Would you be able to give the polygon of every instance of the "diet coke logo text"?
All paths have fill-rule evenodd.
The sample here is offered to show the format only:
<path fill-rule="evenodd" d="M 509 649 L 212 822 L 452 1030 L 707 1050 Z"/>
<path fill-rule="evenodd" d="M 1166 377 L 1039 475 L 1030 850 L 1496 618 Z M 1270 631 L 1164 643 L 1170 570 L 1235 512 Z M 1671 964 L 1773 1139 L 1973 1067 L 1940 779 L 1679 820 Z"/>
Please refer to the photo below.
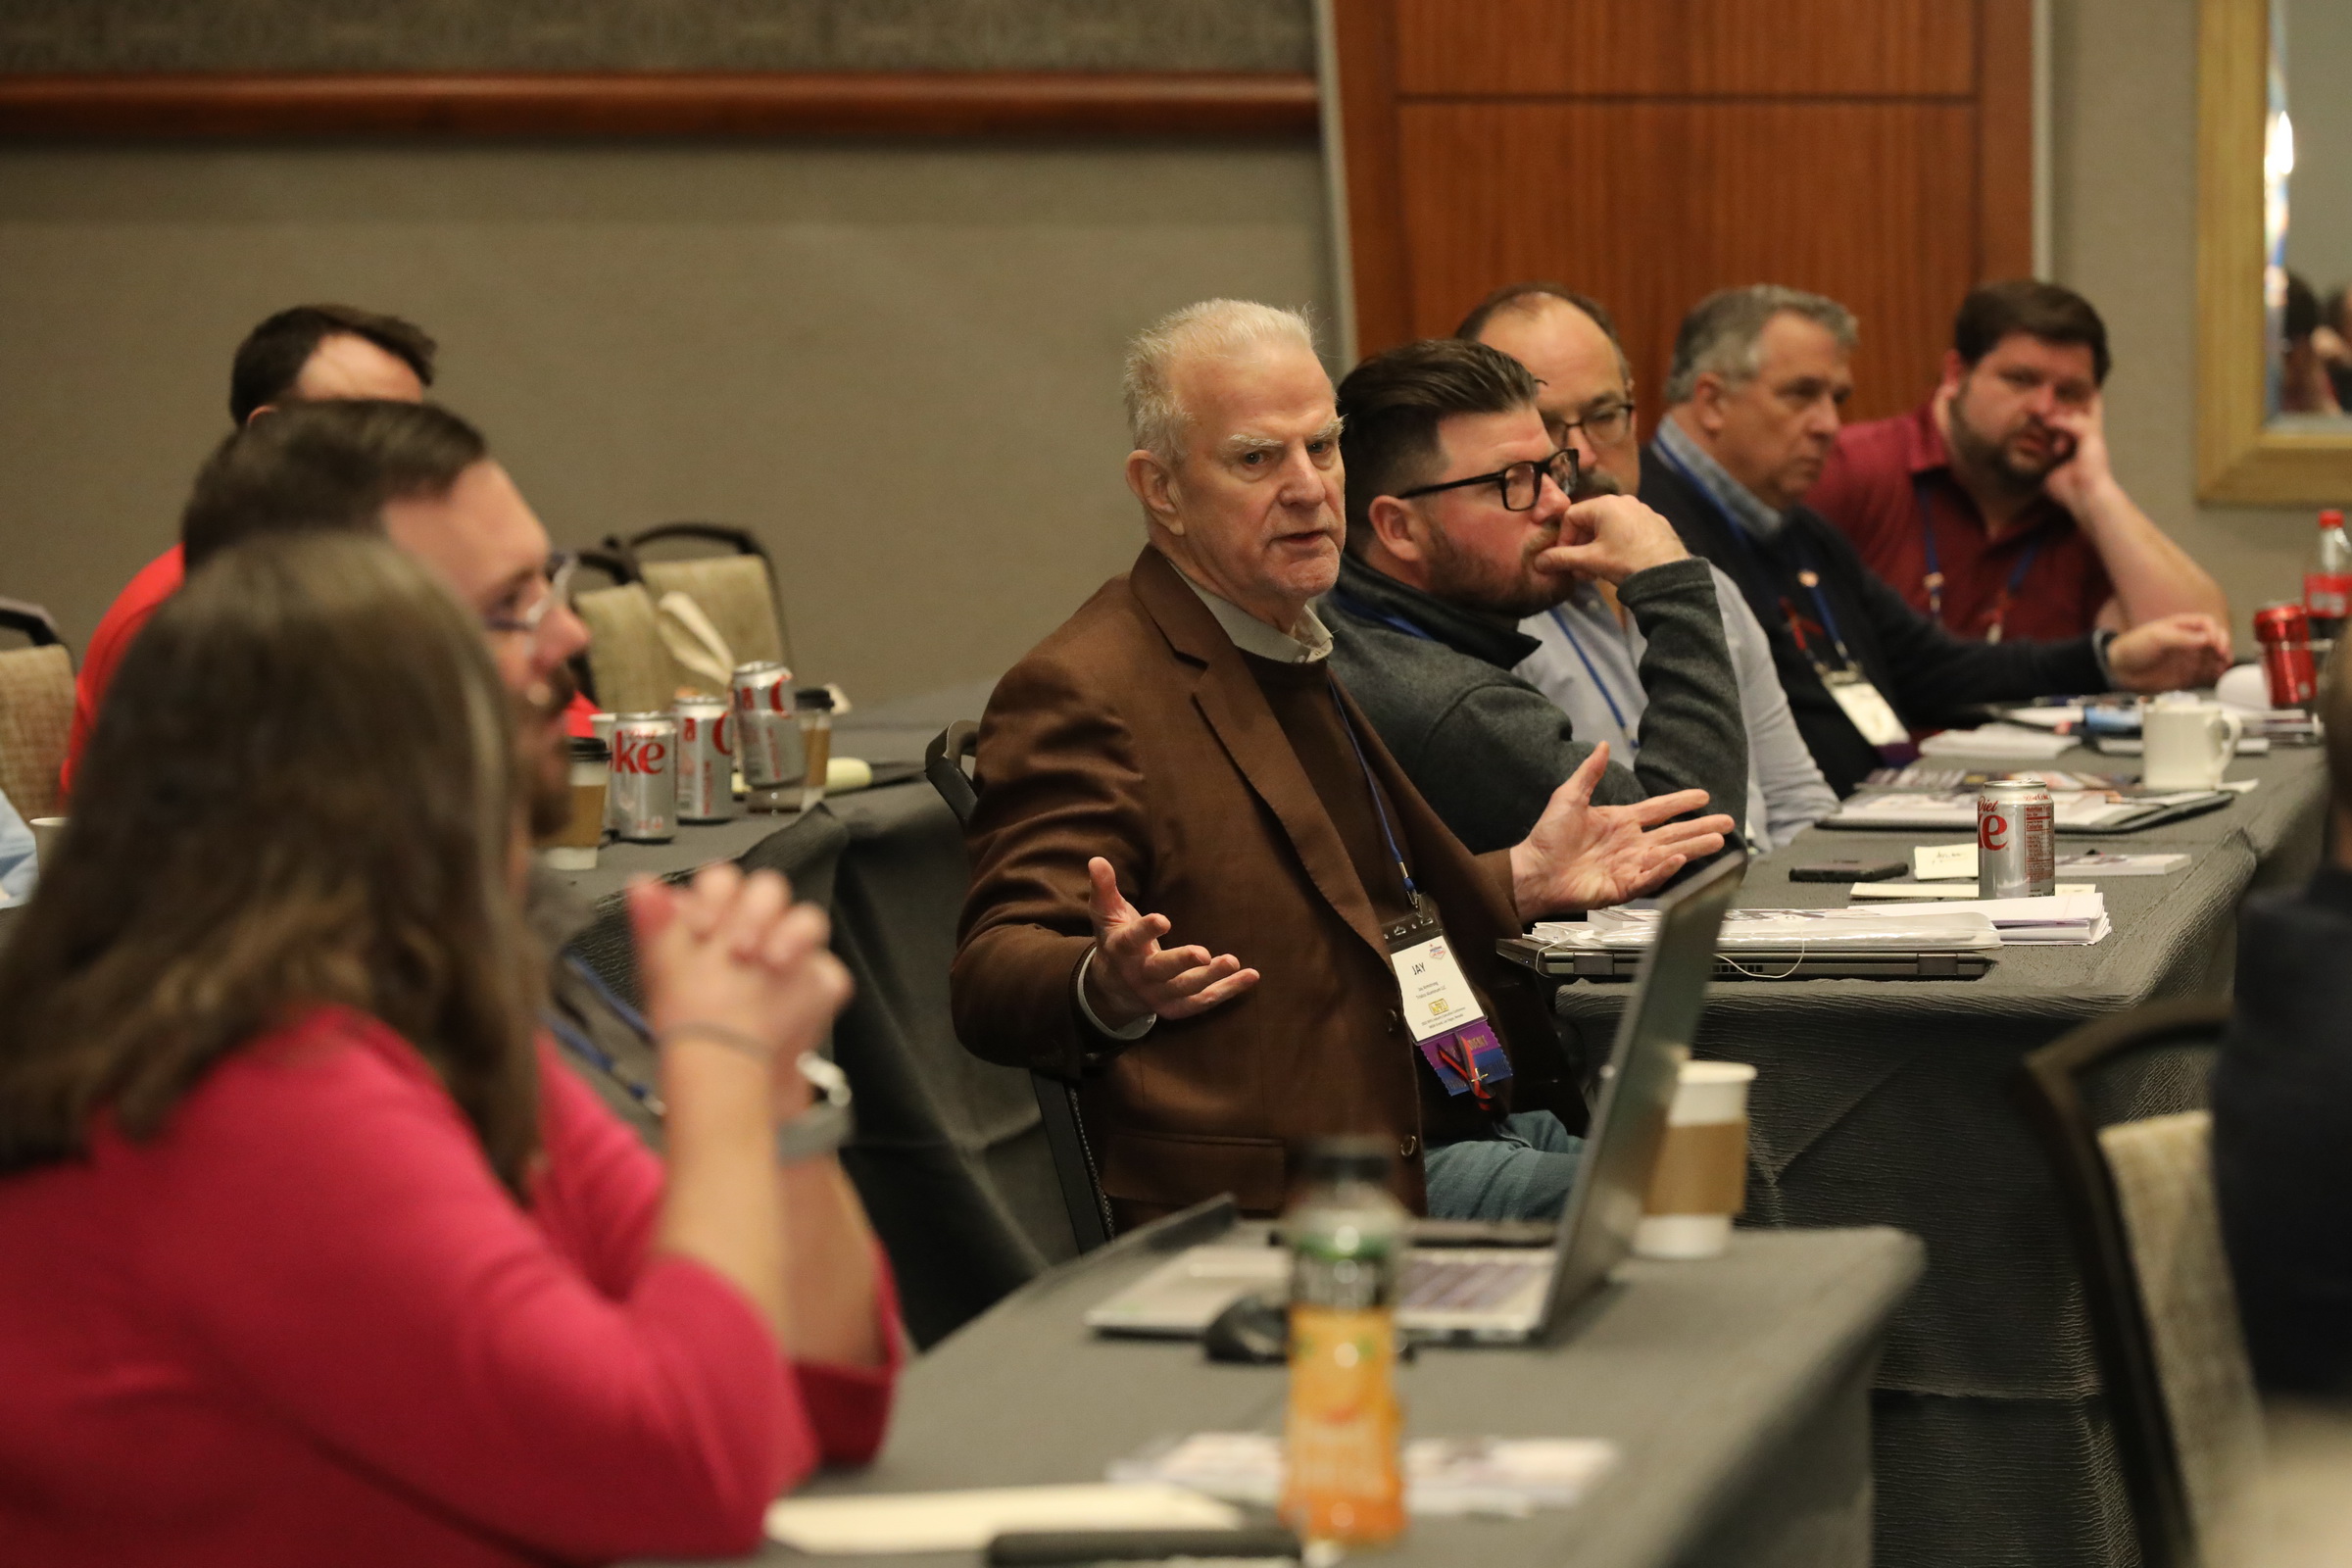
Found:
<path fill-rule="evenodd" d="M 662 742 L 647 737 L 620 734 L 614 737 L 612 769 L 617 772 L 649 775 L 662 773 L 667 764 L 667 748 Z"/>

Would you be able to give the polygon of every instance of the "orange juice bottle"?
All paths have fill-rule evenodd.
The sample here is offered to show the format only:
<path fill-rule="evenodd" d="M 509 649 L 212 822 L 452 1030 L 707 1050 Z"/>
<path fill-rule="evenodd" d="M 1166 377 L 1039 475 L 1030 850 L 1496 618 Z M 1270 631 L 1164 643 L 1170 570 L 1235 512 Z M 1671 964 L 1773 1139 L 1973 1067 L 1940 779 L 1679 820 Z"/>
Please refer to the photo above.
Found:
<path fill-rule="evenodd" d="M 1402 1533 L 1405 1523 L 1399 1457 L 1401 1414 L 1394 1384 L 1396 1352 L 1395 1301 L 1407 1239 L 1408 1215 L 1386 1187 L 1393 1155 L 1385 1140 L 1346 1139 L 1317 1144 L 1307 1156 L 1307 1185 L 1285 1219 L 1294 1257 L 1291 1304 L 1290 1388 L 1285 1446 L 1284 1520 L 1305 1541 L 1363 1547 L 1385 1544 Z"/>

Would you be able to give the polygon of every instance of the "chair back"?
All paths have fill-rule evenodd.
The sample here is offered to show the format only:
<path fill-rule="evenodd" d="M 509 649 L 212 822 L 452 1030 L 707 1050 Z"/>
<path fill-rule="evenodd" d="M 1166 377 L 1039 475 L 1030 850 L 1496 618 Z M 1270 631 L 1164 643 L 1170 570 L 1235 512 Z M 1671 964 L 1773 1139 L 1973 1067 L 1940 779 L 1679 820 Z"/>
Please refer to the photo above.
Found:
<path fill-rule="evenodd" d="M 1109 1243 L 1115 1229 L 1108 1201 L 1101 1186 L 1099 1168 L 1083 1124 L 1077 1085 L 1035 1069 L 1030 1075 L 1051 1155 L 1078 1252 L 1089 1252 Z M 925 774 L 961 825 L 968 823 L 978 802 L 977 786 L 963 768 L 963 759 L 976 753 L 978 726 L 970 721 L 956 721 L 930 742 L 925 754 Z"/>
<path fill-rule="evenodd" d="M 2237 1317 L 2212 1183 L 2207 1110 L 2180 1101 L 2202 1098 L 2203 1079 L 2230 1012 L 2226 1000 L 2197 999 L 2153 1004 L 2081 1027 L 2026 1058 L 2026 1108 L 2048 1148 L 2083 1272 L 2086 1304 L 2145 1568 L 2233 1568 L 2256 1561 L 2250 1505 L 2262 1463 L 2261 1413 Z"/>
<path fill-rule="evenodd" d="M 644 530 L 626 540 L 609 539 L 607 547 L 625 558 L 659 602 L 668 592 L 682 592 L 695 601 L 740 662 L 779 661 L 792 664 L 791 642 L 782 610 L 774 566 L 763 544 L 750 531 L 725 524 L 690 521 L 667 523 Z M 722 553 L 655 558 L 648 555 L 649 548 L 682 541 L 720 547 Z"/>
<path fill-rule="evenodd" d="M 0 628 L 16 631 L 24 637 L 31 646 L 65 646 L 65 641 L 54 618 L 43 606 L 0 596 Z"/>
<path fill-rule="evenodd" d="M 0 651 L 0 790 L 25 819 L 61 814 L 63 798 L 59 777 L 66 753 L 74 706 L 74 672 L 68 651 L 61 642 Z"/>
<path fill-rule="evenodd" d="M 575 592 L 572 607 L 591 634 L 587 655 L 596 699 L 603 710 L 620 713 L 667 710 L 681 684 L 697 684 L 688 672 L 681 669 L 661 636 L 657 606 L 644 585 L 632 582 L 609 588 Z"/>

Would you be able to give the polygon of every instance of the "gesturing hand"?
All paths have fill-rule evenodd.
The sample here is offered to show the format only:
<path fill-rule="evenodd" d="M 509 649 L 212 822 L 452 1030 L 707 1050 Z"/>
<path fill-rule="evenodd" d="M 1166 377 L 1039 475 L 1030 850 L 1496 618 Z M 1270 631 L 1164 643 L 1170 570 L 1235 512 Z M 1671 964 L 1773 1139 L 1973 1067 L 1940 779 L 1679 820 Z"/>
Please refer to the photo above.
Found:
<path fill-rule="evenodd" d="M 2214 617 L 2200 612 L 2181 612 L 2147 621 L 2116 637 L 2107 647 L 2107 663 L 2117 686 L 2130 692 L 2152 693 L 2208 685 L 2219 679 L 2230 663 L 2230 642 L 2228 630 Z"/>
<path fill-rule="evenodd" d="M 648 879 L 631 885 L 629 897 L 649 1020 L 658 1035 L 702 1023 L 769 1050 L 785 1064 L 813 1048 L 852 992 L 848 970 L 826 950 L 829 924 L 822 909 L 810 904 L 792 905 L 787 881 L 770 870 L 745 876 L 735 865 L 723 863 L 704 867 L 683 890 Z M 798 1071 L 777 1071 L 778 1113 L 793 1114 L 808 1096 Z"/>
<path fill-rule="evenodd" d="M 1736 823 L 1728 815 L 1716 814 L 1686 821 L 1671 820 L 1707 804 L 1705 791 L 1686 790 L 1622 807 L 1592 807 L 1590 797 L 1607 765 L 1608 748 L 1604 742 L 1557 788 L 1528 838 L 1509 851 L 1517 908 L 1523 918 L 1610 906 L 1655 890 L 1690 860 L 1719 852 Z"/>
<path fill-rule="evenodd" d="M 1172 929 L 1164 915 L 1141 913 L 1119 892 L 1113 867 L 1099 856 L 1087 862 L 1091 882 L 1090 912 L 1099 945 L 1086 974 L 1087 1004 L 1101 1021 L 1116 1030 L 1148 1014 L 1177 1019 L 1200 1013 L 1250 989 L 1259 978 L 1258 971 L 1244 968 L 1233 955 L 1212 956 L 1201 946 L 1163 949 L 1158 940 Z"/>

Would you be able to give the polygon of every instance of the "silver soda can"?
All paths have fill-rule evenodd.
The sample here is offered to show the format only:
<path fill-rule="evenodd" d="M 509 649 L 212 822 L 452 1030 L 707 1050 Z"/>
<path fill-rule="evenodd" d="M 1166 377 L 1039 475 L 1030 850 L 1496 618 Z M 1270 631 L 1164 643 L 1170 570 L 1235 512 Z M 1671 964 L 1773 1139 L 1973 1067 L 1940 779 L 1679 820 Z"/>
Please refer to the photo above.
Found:
<path fill-rule="evenodd" d="M 737 666 L 731 681 L 735 728 L 733 746 L 748 785 L 755 791 L 800 782 L 805 772 L 805 759 L 791 686 L 791 673 L 781 662 L 767 662 Z"/>
<path fill-rule="evenodd" d="M 673 838 L 676 824 L 678 723 L 666 712 L 640 712 L 619 715 L 613 729 L 610 782 L 618 838 L 628 842 L 666 842 Z"/>
<path fill-rule="evenodd" d="M 2049 896 L 2055 893 L 2054 807 L 2050 793 L 2039 779 L 2030 777 L 2008 782 L 1989 782 L 1981 788 L 1978 800 L 1979 897 L 1989 900 Z"/>
<path fill-rule="evenodd" d="M 713 696 L 681 697 L 671 708 L 677 724 L 676 803 L 678 819 L 684 822 L 712 822 L 730 819 L 735 813 L 732 781 L 734 766 L 730 699 Z"/>

